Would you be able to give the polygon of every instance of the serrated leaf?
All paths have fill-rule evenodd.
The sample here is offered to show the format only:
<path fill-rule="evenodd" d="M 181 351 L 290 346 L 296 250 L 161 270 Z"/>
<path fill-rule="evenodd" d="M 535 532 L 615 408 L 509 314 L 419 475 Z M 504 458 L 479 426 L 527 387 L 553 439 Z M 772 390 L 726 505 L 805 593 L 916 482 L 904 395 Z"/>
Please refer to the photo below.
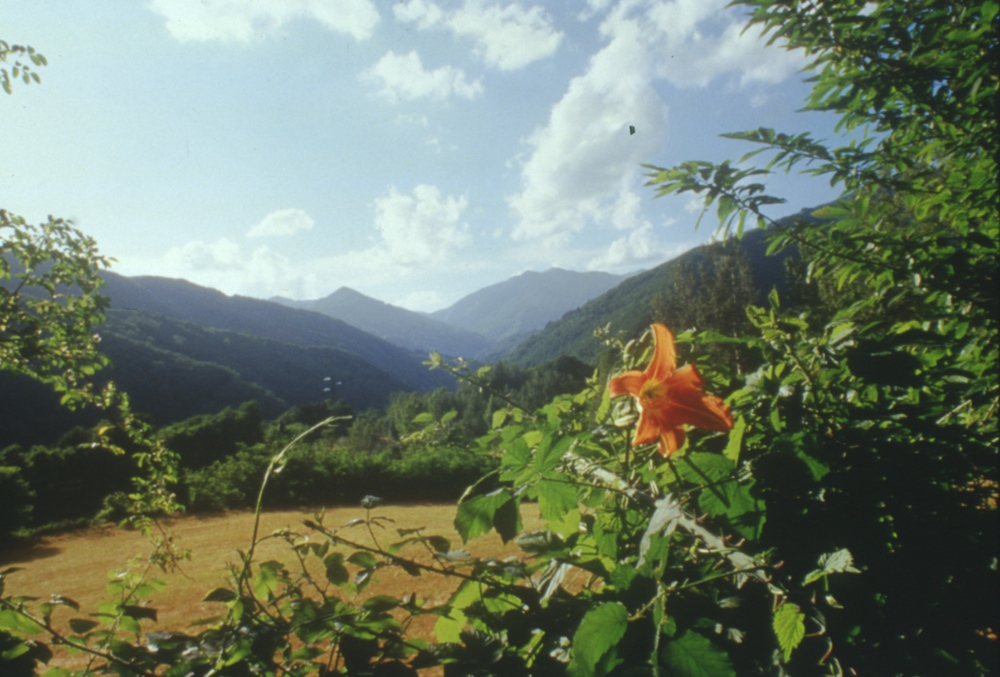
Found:
<path fill-rule="evenodd" d="M 516 502 L 508 489 L 499 489 L 489 493 L 473 497 L 459 504 L 454 522 L 455 527 L 465 543 L 478 536 L 489 532 L 491 528 L 495 528 L 505 543 L 516 536 L 520 528 L 520 517 Z"/>
<path fill-rule="evenodd" d="M 774 614 L 772 625 L 779 644 L 783 652 L 783 659 L 787 664 L 794 649 L 798 647 L 805 635 L 805 616 L 797 605 L 790 603 L 786 603 L 777 609 Z"/>
<path fill-rule="evenodd" d="M 712 643 L 709 639 L 698 633 L 688 630 L 681 637 L 668 642 L 661 652 L 662 665 L 668 669 L 666 673 L 674 677 L 737 677 L 727 654 Z"/>
<path fill-rule="evenodd" d="M 539 501 L 539 508 L 541 516 L 547 520 L 558 520 L 571 510 L 578 507 L 578 494 L 575 486 L 565 481 L 542 479 L 538 484 L 536 489 Z"/>
<path fill-rule="evenodd" d="M 849 550 L 845 549 L 841 549 L 832 553 L 827 553 L 820 556 L 818 563 L 820 568 L 807 574 L 803 584 L 807 585 L 827 575 L 834 573 L 860 573 L 862 572 L 853 566 L 853 557 Z"/>
<path fill-rule="evenodd" d="M 609 653 L 613 651 L 627 630 L 628 616 L 627 609 L 618 602 L 604 603 L 586 613 L 574 635 L 572 643 L 573 657 L 566 672 L 573 677 L 599 677 L 606 674 L 608 666 L 606 660 Z"/>
<path fill-rule="evenodd" d="M 674 466 L 682 478 L 694 484 L 703 485 L 721 481 L 729 477 L 735 468 L 733 461 L 722 455 L 711 453 L 700 452 L 686 455 Z"/>
<path fill-rule="evenodd" d="M 439 617 L 435 625 L 435 634 L 439 643 L 456 643 L 461 642 L 460 635 L 466 624 L 466 617 L 463 610 L 467 607 L 480 599 L 480 584 L 475 581 L 464 581 L 448 601 L 449 610 L 448 614 Z"/>

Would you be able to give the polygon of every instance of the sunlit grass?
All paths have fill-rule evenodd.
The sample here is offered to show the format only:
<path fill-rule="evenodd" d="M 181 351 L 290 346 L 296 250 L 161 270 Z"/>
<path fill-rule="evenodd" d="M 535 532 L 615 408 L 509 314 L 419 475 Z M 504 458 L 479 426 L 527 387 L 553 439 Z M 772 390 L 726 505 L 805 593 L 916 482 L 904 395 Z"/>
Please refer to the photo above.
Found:
<path fill-rule="evenodd" d="M 149 540 L 140 533 L 107 526 L 41 537 L 29 545 L 0 552 L 0 566 L 24 568 L 5 578 L 6 594 L 47 598 L 50 594 L 67 596 L 82 605 L 79 615 L 67 608 L 55 614 L 56 626 L 66 629 L 70 618 L 86 615 L 107 598 L 105 587 L 109 579 L 125 569 L 132 560 L 145 558 L 150 552 Z M 191 550 L 191 559 L 183 563 L 180 571 L 166 574 L 154 568 L 149 574 L 166 582 L 166 589 L 153 595 L 149 605 L 157 610 L 158 623 L 142 622 L 147 631 L 197 631 L 190 626 L 199 620 L 225 613 L 222 604 L 201 602 L 208 591 L 227 584 L 228 565 L 238 562 L 238 551 L 248 549 L 253 527 L 253 513 L 244 511 L 212 516 L 190 516 L 165 523 L 180 548 Z M 424 527 L 424 535 L 440 535 L 450 540 L 453 548 L 463 547 L 476 557 L 511 555 L 520 551 L 512 544 L 504 545 L 494 532 L 463 545 L 452 524 L 455 513 L 454 504 L 425 504 L 400 506 L 382 505 L 370 513 L 393 520 L 373 530 L 383 548 L 400 539 L 395 530 Z M 346 601 L 360 601 L 374 594 L 402 597 L 413 592 L 432 606 L 445 603 L 459 581 L 430 574 L 413 577 L 397 567 L 380 569 L 366 589 L 355 595 L 347 591 L 339 593 Z M 302 520 L 314 518 L 312 510 L 270 511 L 262 514 L 260 538 L 285 528 L 314 539 L 323 537 L 303 527 Z M 372 538 L 364 525 L 343 529 L 344 524 L 367 514 L 361 507 L 336 507 L 325 511 L 324 524 L 352 541 L 371 546 Z M 291 568 L 297 566 L 294 554 L 282 539 L 264 539 L 256 549 L 255 561 L 279 560 Z M 431 638 L 434 620 L 430 615 L 418 619 L 410 628 L 419 636 Z M 538 528 L 537 506 L 528 505 L 523 508 L 526 529 Z M 414 546 L 400 554 L 429 561 L 429 557 Z M 323 581 L 321 562 L 317 560 L 311 570 Z"/>

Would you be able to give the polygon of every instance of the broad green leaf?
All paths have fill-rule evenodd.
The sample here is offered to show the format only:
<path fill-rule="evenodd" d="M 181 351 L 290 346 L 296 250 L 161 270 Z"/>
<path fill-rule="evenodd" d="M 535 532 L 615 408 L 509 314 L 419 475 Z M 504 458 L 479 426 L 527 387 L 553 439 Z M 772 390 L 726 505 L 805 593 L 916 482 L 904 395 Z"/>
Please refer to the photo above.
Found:
<path fill-rule="evenodd" d="M 254 593 L 258 599 L 266 600 L 270 596 L 277 590 L 278 584 L 278 578 L 277 573 L 282 567 L 281 563 L 274 561 L 267 561 L 260 564 L 258 574 L 252 579 L 252 588 Z"/>
<path fill-rule="evenodd" d="M 465 581 L 459 587 L 448 602 L 450 609 L 448 614 L 439 617 L 435 625 L 435 634 L 439 643 L 457 643 L 461 641 L 460 634 L 465 627 L 467 620 L 463 610 L 481 598 L 480 592 L 481 588 L 479 583 L 475 581 Z"/>
<path fill-rule="evenodd" d="M 603 604 L 589 611 L 583 618 L 574 635 L 572 643 L 573 657 L 566 672 L 573 677 L 597 677 L 607 674 L 606 657 L 617 645 L 624 635 L 627 628 L 628 618 L 627 609 L 620 603 L 613 602 Z"/>
<path fill-rule="evenodd" d="M 577 508 L 578 504 L 578 495 L 574 485 L 566 481 L 542 479 L 537 486 L 540 514 L 545 520 L 558 520 L 570 510 Z"/>
<path fill-rule="evenodd" d="M 820 568 L 807 574 L 802 585 L 807 585 L 827 575 L 834 573 L 862 573 L 858 569 L 853 566 L 853 557 L 849 550 L 845 549 L 841 549 L 834 552 L 821 555 L 818 562 Z"/>
<path fill-rule="evenodd" d="M 26 635 L 33 635 L 42 632 L 43 628 L 36 622 L 10 609 L 0 610 L 0 630 L 10 630 L 17 634 Z"/>
<path fill-rule="evenodd" d="M 505 543 L 514 537 L 520 529 L 520 516 L 516 501 L 508 489 L 499 489 L 487 494 L 475 496 L 461 503 L 458 507 L 454 523 L 456 529 L 465 543 L 472 539 L 489 532 L 491 528 L 495 528 Z"/>
<path fill-rule="evenodd" d="M 669 641 L 661 652 L 662 665 L 667 668 L 667 673 L 673 677 L 737 677 L 727 654 L 716 646 L 708 639 L 699 633 L 688 630 L 680 638 Z"/>
<path fill-rule="evenodd" d="M 735 468 L 734 464 L 727 456 L 711 453 L 699 452 L 685 455 L 675 464 L 675 468 L 682 478 L 694 484 L 703 485 L 723 480 L 729 477 Z"/>
<path fill-rule="evenodd" d="M 790 603 L 786 603 L 775 611 L 773 618 L 773 626 L 779 645 L 783 652 L 783 661 L 788 662 L 792 652 L 801 642 L 805 635 L 805 616 L 797 605 Z"/>
<path fill-rule="evenodd" d="M 501 427 L 505 421 L 507 417 L 508 413 L 507 409 L 499 409 L 493 413 L 491 427 L 495 429 Z"/>
<path fill-rule="evenodd" d="M 327 580 L 334 585 L 341 587 L 347 584 L 349 580 L 349 574 L 343 563 L 344 559 L 343 553 L 335 552 L 328 555 L 324 560 Z"/>

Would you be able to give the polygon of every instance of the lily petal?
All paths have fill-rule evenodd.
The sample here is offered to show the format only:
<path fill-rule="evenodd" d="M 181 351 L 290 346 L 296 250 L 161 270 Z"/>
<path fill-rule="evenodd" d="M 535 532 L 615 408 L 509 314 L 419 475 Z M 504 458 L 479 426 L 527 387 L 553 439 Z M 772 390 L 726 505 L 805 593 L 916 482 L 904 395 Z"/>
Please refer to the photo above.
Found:
<path fill-rule="evenodd" d="M 730 430 L 733 426 L 734 421 L 728 408 L 720 398 L 689 388 L 680 388 L 671 391 L 671 402 L 669 422 L 676 424 L 689 424 L 703 429 L 722 432 Z"/>
<path fill-rule="evenodd" d="M 663 325 L 658 323 L 652 325 L 654 336 L 654 352 L 652 360 L 645 370 L 645 378 L 663 383 L 673 374 L 676 366 L 676 354 L 673 336 L 669 329 Z"/>
<path fill-rule="evenodd" d="M 611 398 L 627 394 L 638 397 L 643 384 L 646 380 L 645 373 L 638 371 L 628 371 L 612 379 L 608 387 Z"/>

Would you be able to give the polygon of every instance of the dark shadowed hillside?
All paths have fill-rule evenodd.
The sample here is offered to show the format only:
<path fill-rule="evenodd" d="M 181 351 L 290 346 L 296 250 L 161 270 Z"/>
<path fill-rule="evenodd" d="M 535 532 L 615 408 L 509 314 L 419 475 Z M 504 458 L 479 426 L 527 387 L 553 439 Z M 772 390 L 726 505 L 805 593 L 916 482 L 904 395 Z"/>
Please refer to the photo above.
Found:
<path fill-rule="evenodd" d="M 352 353 L 401 382 L 407 389 L 422 390 L 451 385 L 451 378 L 439 371 L 430 371 L 422 363 L 426 355 L 406 350 L 334 318 L 315 312 L 290 308 L 277 303 L 239 296 L 230 296 L 183 280 L 153 277 L 125 277 L 107 272 L 104 293 L 111 298 L 112 309 L 131 309 L 157 314 L 210 328 L 234 331 L 301 347 L 331 347 Z"/>
<path fill-rule="evenodd" d="M 763 231 L 754 230 L 747 233 L 742 240 L 711 244 L 696 248 L 653 269 L 626 279 L 613 289 L 570 312 L 538 333 L 526 339 L 508 354 L 508 360 L 523 365 L 539 365 L 563 355 L 569 355 L 593 364 L 602 347 L 594 337 L 594 330 L 610 324 L 612 330 L 636 337 L 653 321 L 664 321 L 670 324 L 691 322 L 691 313 L 682 318 L 663 317 L 671 314 L 671 304 L 683 295 L 684 301 L 703 313 L 714 309 L 704 307 L 708 297 L 700 297 L 699 285 L 710 286 L 714 263 L 710 260 L 719 256 L 744 256 L 753 287 L 750 301 L 762 303 L 770 289 L 784 286 L 785 271 L 784 260 L 788 255 L 767 257 Z M 722 296 L 719 305 L 732 301 L 737 290 L 716 289 Z M 736 302 L 732 311 L 742 316 L 742 310 Z M 699 282 L 691 271 L 698 271 L 703 280 Z M 689 328 L 677 325 L 678 330 Z"/>
<path fill-rule="evenodd" d="M 347 287 L 343 287 L 322 299 L 299 301 L 277 297 L 271 300 L 290 307 L 314 311 L 343 321 L 398 346 L 423 353 L 437 351 L 445 355 L 472 358 L 484 353 L 492 347 L 492 341 L 480 334 L 448 324 L 425 315 L 394 306 L 372 298 Z"/>

